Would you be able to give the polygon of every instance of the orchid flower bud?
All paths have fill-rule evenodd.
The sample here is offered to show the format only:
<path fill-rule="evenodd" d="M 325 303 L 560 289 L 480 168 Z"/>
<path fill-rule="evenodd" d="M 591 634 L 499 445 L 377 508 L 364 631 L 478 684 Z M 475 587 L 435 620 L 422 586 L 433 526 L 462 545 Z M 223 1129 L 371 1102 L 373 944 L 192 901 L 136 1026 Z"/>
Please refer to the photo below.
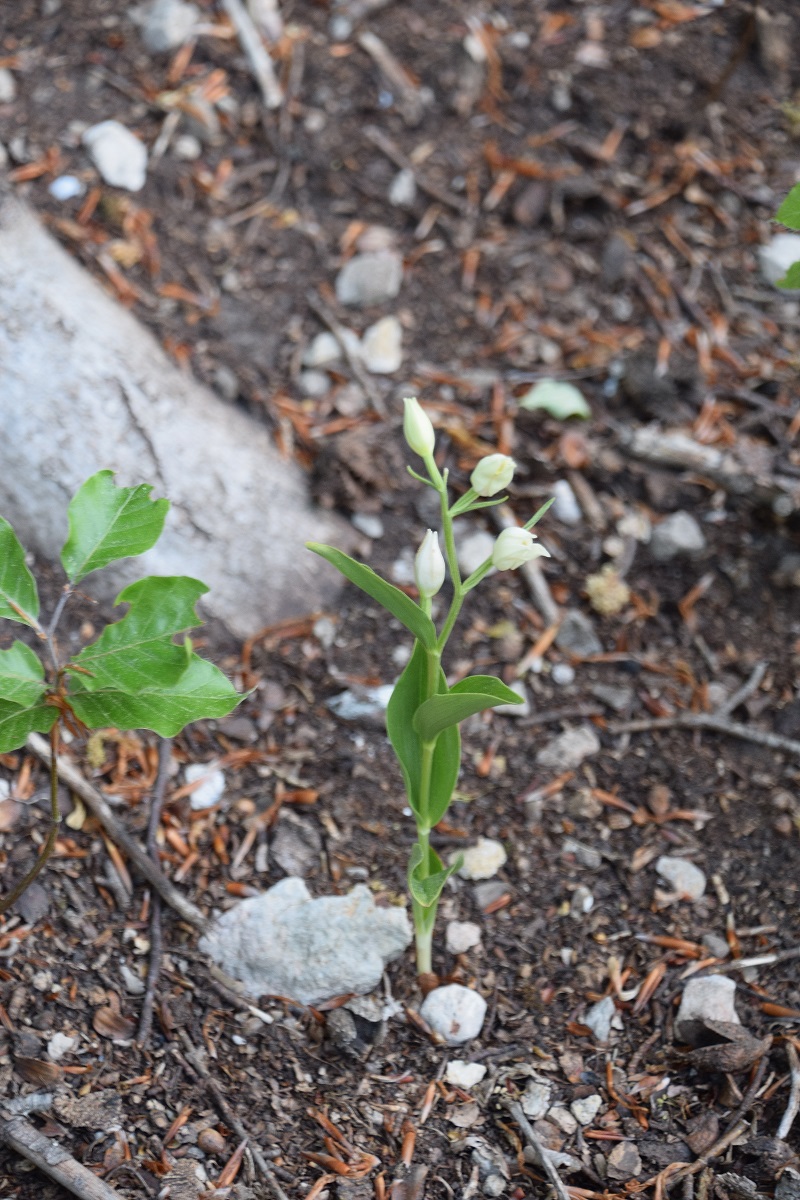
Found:
<path fill-rule="evenodd" d="M 435 531 L 429 529 L 426 534 L 415 557 L 415 579 L 421 598 L 428 599 L 435 595 L 441 588 L 445 578 L 445 561 L 439 546 L 438 536 Z"/>
<path fill-rule="evenodd" d="M 416 398 L 404 398 L 404 435 L 408 445 L 412 450 L 423 458 L 429 458 L 433 453 L 435 442 L 434 428 L 430 419 L 421 406 Z"/>
<path fill-rule="evenodd" d="M 516 465 L 513 459 L 504 454 L 496 453 L 488 456 L 479 461 L 472 473 L 470 480 L 472 487 L 479 496 L 488 498 L 493 496 L 507 487 L 513 477 Z"/>
<path fill-rule="evenodd" d="M 492 554 L 492 564 L 499 570 L 516 569 L 526 562 L 539 557 L 545 556 L 550 557 L 549 552 L 535 540 L 535 536 L 530 531 L 520 527 L 512 527 L 503 530 L 496 539 Z"/>

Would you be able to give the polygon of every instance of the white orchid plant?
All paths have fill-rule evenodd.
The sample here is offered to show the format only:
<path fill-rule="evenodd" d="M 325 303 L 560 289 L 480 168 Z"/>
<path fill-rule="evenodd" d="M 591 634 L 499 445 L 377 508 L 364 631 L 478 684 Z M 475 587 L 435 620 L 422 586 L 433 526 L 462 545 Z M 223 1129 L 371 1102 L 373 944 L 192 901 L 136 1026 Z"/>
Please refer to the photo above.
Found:
<path fill-rule="evenodd" d="M 387 710 L 387 731 L 402 771 L 409 806 L 416 822 L 417 838 L 409 859 L 408 880 L 414 916 L 418 974 L 432 975 L 432 939 L 439 899 L 448 878 L 462 865 L 460 856 L 446 867 L 430 843 L 431 830 L 442 820 L 452 800 L 460 765 L 459 723 L 470 715 L 501 705 L 522 703 L 519 695 L 494 676 L 472 675 L 449 687 L 441 665 L 442 655 L 467 594 L 492 570 L 514 569 L 533 559 L 549 554 L 531 531 L 553 501 L 546 502 L 524 526 L 504 529 L 496 539 L 491 555 L 465 579 L 461 578 L 453 527 L 454 518 L 505 501 L 500 494 L 512 480 L 516 465 L 511 457 L 497 453 L 486 456 L 475 466 L 468 491 L 451 505 L 448 494 L 448 471 L 441 472 L 434 459 L 435 439 L 434 425 L 416 398 L 405 399 L 404 434 L 409 447 L 423 460 L 425 476 L 409 467 L 409 474 L 437 492 L 440 500 L 444 555 L 436 531 L 428 529 L 415 558 L 415 579 L 419 596 L 418 602 L 368 568 L 333 547 L 312 543 L 307 544 L 395 617 L 415 636 L 413 652 L 393 691 Z M 453 592 L 440 632 L 432 620 L 432 599 L 441 589 L 449 570 Z"/>

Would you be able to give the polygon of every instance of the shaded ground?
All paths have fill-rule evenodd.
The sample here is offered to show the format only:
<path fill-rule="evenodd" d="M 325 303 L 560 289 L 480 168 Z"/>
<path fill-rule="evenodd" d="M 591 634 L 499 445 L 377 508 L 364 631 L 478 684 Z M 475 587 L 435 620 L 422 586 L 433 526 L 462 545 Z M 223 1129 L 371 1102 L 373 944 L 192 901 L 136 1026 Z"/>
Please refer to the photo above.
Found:
<path fill-rule="evenodd" d="M 798 171 L 796 64 L 781 66 L 779 49 L 800 39 L 800 15 L 775 2 L 778 37 L 756 29 L 749 5 L 509 3 L 489 15 L 451 4 L 392 3 L 330 36 L 346 10 L 295 4 L 277 52 L 291 103 L 265 116 L 235 38 L 204 35 L 182 66 L 148 52 L 117 4 L 19 4 L 6 18 L 2 52 L 17 81 L 18 99 L 0 108 L 0 132 L 21 189 L 71 247 L 202 378 L 270 424 L 280 444 L 311 468 L 319 500 L 381 519 L 383 535 L 363 544 L 366 561 L 390 575 L 433 518 L 403 467 L 398 398 L 413 387 L 438 423 L 441 455 L 459 488 L 485 448 L 511 451 L 521 466 L 510 496 L 523 519 L 561 477 L 570 479 L 585 515 L 577 526 L 546 518 L 547 576 L 556 604 L 592 617 L 603 652 L 580 657 L 558 648 L 520 574 L 497 576 L 480 589 L 453 639 L 448 669 L 523 674 L 532 704 L 528 717 L 488 716 L 467 723 L 460 796 L 437 840 L 443 854 L 482 835 L 504 840 L 510 856 L 497 881 L 456 884 L 443 905 L 436 969 L 476 986 L 489 1001 L 489 1016 L 476 1045 L 448 1053 L 399 1019 L 366 1058 L 333 1047 L 316 1015 L 264 1000 L 268 1025 L 216 991 L 191 930 L 165 913 L 166 952 L 152 1037 L 143 1051 L 131 1045 L 140 1003 L 124 982 L 148 960 L 148 909 L 140 886 L 130 899 L 108 882 L 108 851 L 92 822 L 66 832 L 42 892 L 0 934 L 4 1042 L 0 1066 L 6 1096 L 55 1082 L 40 1065 L 53 1032 L 80 1034 L 59 1081 L 72 1093 L 115 1092 L 121 1133 L 108 1135 L 108 1115 L 83 1132 L 59 1113 L 69 1149 L 129 1196 L 158 1194 L 171 1163 L 198 1160 L 214 1182 L 238 1143 L 191 1066 L 179 1030 L 209 1054 L 208 1069 L 291 1196 L 304 1196 L 322 1170 L 303 1154 L 331 1152 L 314 1111 L 324 1111 L 357 1150 L 381 1159 L 360 1185 L 330 1184 L 342 1196 L 403 1180 L 393 1200 L 476 1194 L 473 1155 L 505 1154 L 510 1196 L 542 1195 L 541 1172 L 517 1158 L 520 1132 L 492 1091 L 524 1092 L 531 1068 L 550 1080 L 555 1108 L 598 1094 L 602 1106 L 585 1130 L 537 1125 L 540 1138 L 581 1160 L 566 1182 L 586 1193 L 631 1193 L 671 1163 L 694 1159 L 744 1115 L 750 1123 L 714 1170 L 742 1175 L 769 1195 L 798 1138 L 773 1141 L 788 1100 L 786 1039 L 796 1035 L 800 1004 L 796 959 L 736 971 L 738 1012 L 753 1035 L 775 1037 L 743 1115 L 751 1062 L 726 1075 L 720 1058 L 684 1058 L 673 1048 L 672 1021 L 685 973 L 721 951 L 712 934 L 746 957 L 798 946 L 798 755 L 688 728 L 617 733 L 615 723 L 717 709 L 765 662 L 760 684 L 729 716 L 750 728 L 800 739 L 800 608 L 785 563 L 797 546 L 797 521 L 772 503 L 800 477 L 796 415 L 797 303 L 767 288 L 755 254 Z M 381 722 L 341 722 L 325 703 L 344 689 L 391 681 L 407 639 L 353 591 L 336 613 L 259 636 L 248 657 L 232 650 L 223 665 L 260 688 L 233 720 L 192 728 L 175 750 L 181 761 L 227 758 L 228 790 L 221 808 L 198 818 L 185 798 L 167 798 L 163 865 L 205 911 L 276 882 L 284 873 L 269 853 L 281 804 L 322 839 L 306 871 L 315 895 L 365 880 L 390 904 L 402 897 L 411 830 Z M 373 381 L 383 421 L 339 363 L 322 398 L 302 397 L 301 353 L 321 327 L 307 295 L 313 292 L 357 332 L 393 311 L 405 330 L 403 371 Z M 136 196 L 100 188 L 74 125 L 116 117 L 153 148 L 164 126 L 167 90 L 191 108 Z M 713 473 L 686 475 L 638 462 L 626 453 L 626 432 L 653 420 L 680 427 L 761 477 L 737 500 Z M 399 299 L 375 310 L 337 309 L 332 288 L 338 268 L 371 225 L 386 226 L 406 265 Z M 106 739 L 99 768 L 73 749 L 94 782 L 118 787 L 132 830 L 143 831 L 158 751 L 148 738 Z M 529 381 L 544 374 L 578 380 L 593 415 L 580 429 L 518 410 Z M 699 518 L 707 545 L 700 555 L 659 564 L 630 531 L 684 508 Z M 602 749 L 569 771 L 536 765 L 536 753 L 565 727 L 595 729 Z M 654 863 L 664 853 L 692 859 L 709 877 L 705 896 L 692 904 L 664 896 Z M 614 616 L 591 612 L 585 580 L 617 551 L 632 596 Z M 470 1096 L 438 1084 L 429 1117 L 420 1115 L 447 1061 L 458 1056 L 486 1062 L 490 1073 Z M 0 1197 L 62 1196 L 11 1154 L 1 1153 Z M 385 81 L 356 38 L 374 32 L 414 76 L 405 99 Z M 376 146 L 373 125 L 413 164 L 419 188 L 409 209 L 386 199 L 398 167 Z M 42 812 L 7 808 L 6 870 L 20 870 Z M 47 788 L 41 768 L 21 755 L 4 759 L 3 774 L 29 800 Z M 457 959 L 443 951 L 446 919 L 477 921 L 483 944 Z M 604 1046 L 582 1024 L 592 1003 L 615 994 L 619 1019 Z M 411 956 L 390 969 L 394 997 L 418 1007 Z M 88 191 L 65 205 L 47 194 L 54 174 L 81 177 Z M 176 157 L 173 140 L 188 131 L 203 142 L 196 162 Z M 115 1043 L 102 1016 L 114 996 L 126 1020 Z M 202 1149 L 197 1134 L 211 1124 L 225 1145 Z M 641 1159 L 634 1177 L 617 1147 L 632 1143 Z M 181 1112 L 186 1122 L 165 1150 L 164 1135 Z M 716 1178 L 716 1196 L 736 1194 Z"/>

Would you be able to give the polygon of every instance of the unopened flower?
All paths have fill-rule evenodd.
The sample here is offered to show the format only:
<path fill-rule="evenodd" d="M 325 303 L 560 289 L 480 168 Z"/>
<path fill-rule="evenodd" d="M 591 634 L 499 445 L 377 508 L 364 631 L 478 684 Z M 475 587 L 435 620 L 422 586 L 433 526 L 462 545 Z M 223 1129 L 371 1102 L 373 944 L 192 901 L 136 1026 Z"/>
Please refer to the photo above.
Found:
<path fill-rule="evenodd" d="M 479 461 L 472 473 L 470 480 L 472 487 L 479 496 L 488 498 L 493 496 L 507 487 L 513 477 L 516 465 L 513 459 L 504 454 L 496 453 L 488 456 Z"/>
<path fill-rule="evenodd" d="M 429 598 L 438 593 L 445 579 L 445 562 L 439 546 L 438 536 L 435 531 L 429 529 L 426 534 L 415 557 L 415 580 L 421 597 Z"/>
<path fill-rule="evenodd" d="M 435 435 L 432 423 L 416 398 L 404 398 L 405 409 L 404 416 L 404 435 L 408 445 L 416 453 L 424 458 L 430 457 L 433 453 L 435 442 Z"/>
<path fill-rule="evenodd" d="M 492 554 L 492 564 L 499 570 L 506 570 L 518 568 L 526 562 L 542 556 L 550 557 L 549 552 L 535 540 L 535 536 L 530 531 L 520 527 L 513 527 L 504 530 L 500 533 L 495 542 Z"/>

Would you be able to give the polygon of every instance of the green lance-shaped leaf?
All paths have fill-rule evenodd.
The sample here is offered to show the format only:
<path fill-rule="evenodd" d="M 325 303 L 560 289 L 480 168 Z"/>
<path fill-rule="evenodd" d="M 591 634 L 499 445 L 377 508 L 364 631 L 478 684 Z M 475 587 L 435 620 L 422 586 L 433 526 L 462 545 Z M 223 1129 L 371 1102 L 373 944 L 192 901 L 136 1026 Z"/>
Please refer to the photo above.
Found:
<path fill-rule="evenodd" d="M 387 707 L 386 722 L 388 735 L 401 766 L 410 807 L 420 817 L 419 801 L 423 747 L 422 739 L 414 727 L 414 715 L 427 696 L 427 655 L 420 642 L 416 642 L 411 657 L 395 687 Z M 460 767 L 460 736 L 456 726 L 445 730 L 437 739 L 432 760 L 428 818 L 429 826 L 437 824 L 442 818 L 450 802 Z M 441 691 L 447 691 L 446 679 L 440 668 L 438 685 Z"/>
<path fill-rule="evenodd" d="M 193 654 L 188 667 L 177 682 L 166 688 L 153 687 L 134 695 L 112 688 L 88 691 L 81 676 L 70 676 L 70 703 L 79 719 L 90 728 L 112 726 L 122 731 L 142 728 L 149 729 L 165 737 L 175 736 L 190 722 L 204 718 L 220 718 L 231 712 L 245 696 L 236 691 L 225 675 L 212 664 Z"/>
<path fill-rule="evenodd" d="M 423 740 L 431 741 L 447 728 L 458 724 L 468 716 L 499 705 L 523 703 L 522 697 L 493 676 L 478 675 L 465 678 L 447 692 L 428 699 L 417 709 L 413 719 L 414 728 Z"/>
<path fill-rule="evenodd" d="M 92 572 L 120 559 L 139 555 L 152 547 L 161 535 L 169 504 L 166 499 L 155 501 L 149 499 L 153 486 L 144 484 L 128 488 L 115 486 L 113 471 L 102 470 L 86 480 L 68 505 L 69 535 L 61 554 L 61 562 L 71 583 L 76 583 Z"/>
<path fill-rule="evenodd" d="M 800 289 L 800 261 L 792 264 L 783 278 L 777 281 L 777 287 L 784 289 Z"/>
<path fill-rule="evenodd" d="M 307 548 L 325 559 L 340 571 L 344 576 L 396 617 L 428 650 L 436 646 L 436 630 L 431 620 L 414 601 L 398 588 L 384 580 L 370 568 L 356 561 L 335 548 L 315 543 L 306 543 Z"/>
<path fill-rule="evenodd" d="M 24 551 L 11 525 L 4 519 L 0 517 L 0 617 L 20 622 L 31 626 L 35 625 L 39 610 L 39 604 L 36 583 L 25 563 Z"/>
<path fill-rule="evenodd" d="M 9 650 L 0 651 L 0 700 L 24 707 L 36 706 L 45 690 L 43 665 L 34 651 L 20 641 L 15 641 Z"/>
<path fill-rule="evenodd" d="M 107 626 L 96 641 L 82 650 L 72 663 L 82 669 L 81 680 L 86 691 L 109 689 L 135 694 L 155 687 L 169 687 L 179 680 L 188 666 L 191 653 L 190 644 L 175 645 L 173 636 L 197 626 L 200 622 L 194 607 L 197 601 L 209 589 L 202 583 L 189 577 L 173 577 L 147 577 L 128 586 L 117 596 L 115 604 L 127 603 L 131 608 L 122 619 Z"/>
<path fill-rule="evenodd" d="M 429 846 L 427 868 L 424 865 L 424 851 L 418 842 L 412 848 L 409 862 L 408 877 L 409 889 L 414 900 L 421 906 L 426 909 L 436 904 L 447 881 L 462 865 L 464 859 L 460 855 L 446 868 L 433 848 Z"/>
<path fill-rule="evenodd" d="M 41 704 L 35 704 L 30 706 L 18 705 L 0 699 L 0 753 L 7 753 L 24 745 L 29 734 L 33 732 L 48 733 L 58 717 L 57 707 Z"/>
<path fill-rule="evenodd" d="M 800 230 L 800 183 L 797 183 L 792 189 L 781 205 L 776 215 L 776 220 L 794 230 Z"/>

